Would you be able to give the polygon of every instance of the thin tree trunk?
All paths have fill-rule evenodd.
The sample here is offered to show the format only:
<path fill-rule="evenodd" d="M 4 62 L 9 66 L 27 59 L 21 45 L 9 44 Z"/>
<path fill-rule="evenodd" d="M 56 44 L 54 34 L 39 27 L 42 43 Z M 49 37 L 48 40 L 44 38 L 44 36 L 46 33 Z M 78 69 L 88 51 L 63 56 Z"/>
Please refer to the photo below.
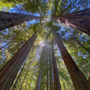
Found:
<path fill-rule="evenodd" d="M 41 83 L 40 85 L 41 81 L 41 69 L 39 72 L 38 79 L 36 85 L 35 90 L 40 90 L 40 87 Z"/>
<path fill-rule="evenodd" d="M 48 68 L 48 64 L 49 56 L 47 56 L 47 83 L 46 81 L 47 86 L 47 90 L 48 90 L 48 83 L 49 85 L 48 80 L 49 82 L 48 71 L 49 71 Z M 47 51 L 47 53 L 48 53 L 48 52 Z"/>
<path fill-rule="evenodd" d="M 63 15 L 57 18 L 57 20 L 61 20 L 60 21 L 65 23 L 66 24 L 70 25 L 70 26 L 80 30 L 81 31 L 89 35 L 90 35 L 90 9 L 86 9 L 86 10 L 79 11 L 72 13 L 68 13 L 70 14 Z"/>
<path fill-rule="evenodd" d="M 59 78 L 58 67 L 57 69 L 56 59 L 54 53 L 54 49 L 52 45 L 52 62 L 53 66 L 54 78 L 54 90 L 61 90 L 61 86 Z"/>
<path fill-rule="evenodd" d="M 63 43 L 62 44 L 62 40 L 57 36 L 59 35 L 55 32 L 56 31 L 52 29 L 52 32 L 54 36 L 60 51 L 65 64 L 70 75 L 76 90 L 90 90 L 89 82 L 88 81 L 85 77 L 84 74 L 83 74 L 75 63 L 74 61 L 66 49 Z"/>
<path fill-rule="evenodd" d="M 50 48 L 50 51 L 49 51 L 51 55 L 50 54 L 49 65 L 49 72 L 50 84 L 50 90 L 54 90 L 54 75 L 53 70 L 52 57 L 52 52 Z"/>
<path fill-rule="evenodd" d="M 16 79 L 15 83 L 13 85 L 12 90 L 14 90 L 16 87 L 16 85 L 21 75 L 23 70 L 26 63 L 26 61 L 21 69 L 19 74 L 17 78 Z"/>
<path fill-rule="evenodd" d="M 22 14 L 18 13 L 14 13 L 4 12 L 0 11 L 0 30 L 4 30 L 3 29 L 11 27 L 19 24 L 25 21 L 29 21 L 35 19 L 40 19 L 40 17 L 29 15 Z"/>
<path fill-rule="evenodd" d="M 36 38 L 36 35 L 33 35 L 20 49 L 6 64 L 0 71 L 0 90 L 9 90 L 16 76 L 22 65 L 26 59 L 27 56 Z"/>
<path fill-rule="evenodd" d="M 89 53 L 90 53 L 90 49 L 89 51 L 83 44 L 80 44 L 82 43 L 78 41 L 78 40 L 76 40 L 77 44 L 78 44 L 83 48 Z"/>

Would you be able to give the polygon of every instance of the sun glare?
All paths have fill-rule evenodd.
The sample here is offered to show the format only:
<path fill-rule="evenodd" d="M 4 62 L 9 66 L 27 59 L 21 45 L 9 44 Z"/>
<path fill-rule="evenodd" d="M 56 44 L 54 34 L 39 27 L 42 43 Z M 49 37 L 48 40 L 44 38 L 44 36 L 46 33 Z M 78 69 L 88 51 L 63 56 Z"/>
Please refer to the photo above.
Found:
<path fill-rule="evenodd" d="M 42 41 L 40 41 L 40 46 L 43 47 L 44 47 L 45 43 Z"/>

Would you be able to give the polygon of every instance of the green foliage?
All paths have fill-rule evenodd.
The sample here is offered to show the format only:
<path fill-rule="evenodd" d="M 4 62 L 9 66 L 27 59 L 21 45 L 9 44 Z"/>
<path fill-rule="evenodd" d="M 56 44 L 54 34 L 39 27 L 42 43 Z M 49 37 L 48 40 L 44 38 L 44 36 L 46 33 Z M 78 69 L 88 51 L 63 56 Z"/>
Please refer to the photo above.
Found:
<path fill-rule="evenodd" d="M 2 10 L 4 8 L 10 9 L 12 7 L 13 3 L 14 2 L 10 3 L 5 3 L 2 1 L 0 1 L 0 10 Z"/>

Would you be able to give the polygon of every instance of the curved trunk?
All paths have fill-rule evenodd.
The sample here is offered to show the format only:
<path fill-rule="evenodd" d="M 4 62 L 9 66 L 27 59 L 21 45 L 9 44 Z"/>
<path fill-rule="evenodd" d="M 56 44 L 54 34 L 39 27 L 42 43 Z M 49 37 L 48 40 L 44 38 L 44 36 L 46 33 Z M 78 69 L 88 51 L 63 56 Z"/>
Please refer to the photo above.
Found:
<path fill-rule="evenodd" d="M 72 13 L 66 14 L 56 18 L 58 19 L 56 20 L 60 20 L 60 21 L 65 23 L 66 24 L 70 25 L 70 26 L 80 30 L 81 31 L 89 35 L 90 35 L 90 9 L 86 9 L 86 10 L 79 11 Z"/>
<path fill-rule="evenodd" d="M 16 76 L 22 65 L 26 59 L 27 56 L 36 38 L 36 35 L 33 35 L 19 50 L 6 64 L 0 71 L 0 89 L 3 90 L 9 90 L 13 82 L 16 77 Z"/>
<path fill-rule="evenodd" d="M 54 79 L 54 90 L 61 90 L 61 86 L 59 78 L 58 67 L 57 69 L 56 59 L 54 53 L 54 49 L 52 45 L 52 61 L 53 67 Z"/>
<path fill-rule="evenodd" d="M 14 13 L 4 12 L 0 11 L 0 30 L 4 30 L 3 29 L 11 27 L 19 24 L 25 21 L 29 21 L 35 19 L 40 19 L 40 17 L 28 15 L 18 13 Z"/>
<path fill-rule="evenodd" d="M 55 39 L 56 41 L 60 51 L 65 64 L 70 75 L 73 83 L 75 87 L 76 90 L 90 90 L 89 82 L 88 81 L 85 77 L 84 74 L 83 74 L 75 63 L 74 61 L 66 49 L 63 43 L 62 44 L 62 40 L 61 40 L 59 36 L 58 38 L 58 35 L 53 29 L 52 32 L 55 37 Z"/>

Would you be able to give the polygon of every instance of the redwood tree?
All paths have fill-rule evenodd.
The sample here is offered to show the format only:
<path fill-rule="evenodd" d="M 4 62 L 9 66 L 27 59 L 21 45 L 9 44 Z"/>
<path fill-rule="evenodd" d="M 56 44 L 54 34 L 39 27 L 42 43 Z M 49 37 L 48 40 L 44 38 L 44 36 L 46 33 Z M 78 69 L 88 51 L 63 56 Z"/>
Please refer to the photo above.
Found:
<path fill-rule="evenodd" d="M 59 78 L 58 68 L 57 67 L 56 60 L 54 52 L 54 49 L 52 45 L 52 61 L 53 67 L 54 79 L 54 90 L 61 90 L 61 86 Z"/>
<path fill-rule="evenodd" d="M 66 14 L 58 17 L 55 19 L 59 20 L 64 23 L 70 25 L 70 26 L 80 30 L 81 31 L 89 35 L 90 35 L 90 9 L 86 9 L 84 10 L 79 11 L 72 13 Z"/>
<path fill-rule="evenodd" d="M 76 90 L 90 90 L 89 82 L 88 81 L 85 77 L 84 75 L 80 70 L 70 55 L 62 42 L 61 38 L 60 38 L 56 32 L 57 31 L 53 29 L 55 29 L 53 26 L 52 32 L 54 36 L 60 51 L 65 64 L 70 75 L 73 83 Z"/>
<path fill-rule="evenodd" d="M 34 34 L 20 49 L 6 64 L 0 71 L 0 90 L 10 90 L 10 88 L 13 82 L 16 77 L 16 76 L 22 65 L 25 61 L 28 54 L 36 38 L 36 35 Z"/>
<path fill-rule="evenodd" d="M 40 19 L 40 17 L 29 15 L 17 13 L 13 13 L 5 12 L 0 11 L 0 30 L 4 30 L 3 29 L 11 27 L 19 24 L 25 21 L 29 21 L 35 19 Z"/>
<path fill-rule="evenodd" d="M 36 85 L 35 90 L 40 90 L 41 78 L 41 73 L 42 73 L 40 69 L 39 72 L 39 73 Z"/>

